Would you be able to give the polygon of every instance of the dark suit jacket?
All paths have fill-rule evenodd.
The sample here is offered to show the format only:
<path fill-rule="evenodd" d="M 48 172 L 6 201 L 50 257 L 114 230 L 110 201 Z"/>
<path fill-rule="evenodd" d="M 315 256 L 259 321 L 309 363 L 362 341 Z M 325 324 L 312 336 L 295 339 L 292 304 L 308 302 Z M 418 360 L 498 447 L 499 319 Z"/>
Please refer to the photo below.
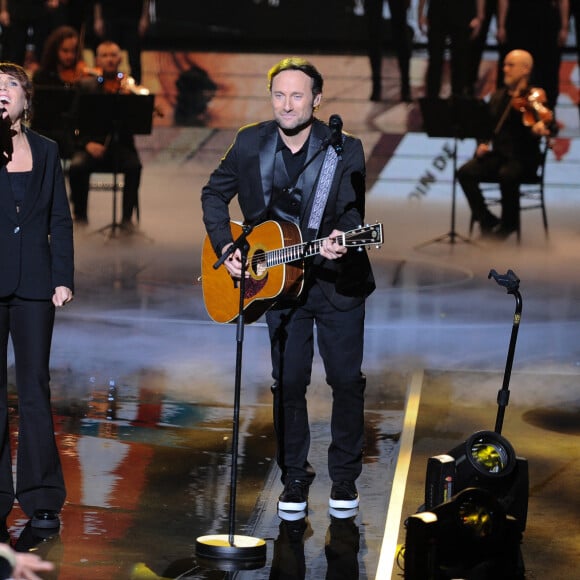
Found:
<path fill-rule="evenodd" d="M 493 93 L 490 99 L 489 107 L 492 126 L 496 127 L 507 107 L 508 113 L 500 129 L 493 138 L 493 151 L 502 156 L 509 159 L 518 159 L 531 174 L 535 170 L 540 160 L 540 152 L 539 148 L 540 138 L 532 133 L 531 128 L 524 125 L 522 121 L 522 114 L 510 105 L 511 99 L 506 88 L 500 88 Z"/>
<path fill-rule="evenodd" d="M 273 120 L 241 128 L 233 143 L 203 189 L 201 195 L 205 227 L 218 257 L 224 245 L 232 241 L 228 205 L 236 195 L 244 218 L 249 223 L 264 220 L 265 213 L 273 191 L 274 166 L 278 136 L 277 125 Z M 364 217 L 365 195 L 365 163 L 362 145 L 359 139 L 346 135 L 342 157 L 338 163 L 317 238 L 327 236 L 335 228 L 346 232 L 363 224 Z M 339 310 L 352 308 L 372 292 L 375 286 L 367 253 L 351 247 L 345 257 L 335 260 L 325 260 L 319 255 L 310 262 L 309 269 L 322 286 L 325 294 Z M 309 164 L 304 173 L 301 219 L 300 226 L 304 238 L 308 239 L 307 225 L 324 156 L 324 150 Z M 321 147 L 322 143 L 330 134 L 328 126 L 316 119 L 312 126 L 307 159 L 311 159 Z"/>
<path fill-rule="evenodd" d="M 33 166 L 20 212 L 17 213 L 9 177 L 5 166 L 0 169 L 0 296 L 5 297 L 14 294 L 26 299 L 50 299 L 56 286 L 65 286 L 74 291 L 74 270 L 72 222 L 58 150 L 56 143 L 30 130 L 25 130 L 32 153 Z"/>

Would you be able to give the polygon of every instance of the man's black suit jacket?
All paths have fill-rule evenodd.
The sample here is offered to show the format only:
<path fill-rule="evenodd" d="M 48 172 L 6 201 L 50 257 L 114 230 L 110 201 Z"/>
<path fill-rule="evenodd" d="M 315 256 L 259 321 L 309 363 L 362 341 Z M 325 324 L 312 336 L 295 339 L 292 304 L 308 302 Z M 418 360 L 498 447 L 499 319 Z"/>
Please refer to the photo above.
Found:
<path fill-rule="evenodd" d="M 232 240 L 228 205 L 236 195 L 245 221 L 254 225 L 264 220 L 273 189 L 275 159 L 278 141 L 278 127 L 274 120 L 243 127 L 202 191 L 203 220 L 210 239 L 218 257 L 224 246 Z M 335 228 L 345 232 L 363 225 L 365 202 L 365 164 L 363 148 L 360 140 L 346 134 L 341 158 L 338 162 L 317 238 L 327 236 Z M 374 279 L 366 251 L 351 247 L 345 257 L 335 260 L 325 260 L 319 255 L 307 266 L 336 308 L 347 310 L 357 305 L 375 289 Z M 315 158 L 304 171 L 302 186 L 302 202 L 300 226 L 304 239 L 308 239 L 307 225 L 325 153 L 324 142 L 331 135 L 328 126 L 315 118 L 312 127 L 306 161 Z"/>
<path fill-rule="evenodd" d="M 31 149 L 33 165 L 25 195 L 19 212 L 17 212 L 9 176 L 4 165 L 0 170 L 0 298 L 14 294 L 27 299 L 51 299 L 56 286 L 65 286 L 74 291 L 74 264 L 72 222 L 58 150 L 56 143 L 30 130 L 25 131 Z"/>

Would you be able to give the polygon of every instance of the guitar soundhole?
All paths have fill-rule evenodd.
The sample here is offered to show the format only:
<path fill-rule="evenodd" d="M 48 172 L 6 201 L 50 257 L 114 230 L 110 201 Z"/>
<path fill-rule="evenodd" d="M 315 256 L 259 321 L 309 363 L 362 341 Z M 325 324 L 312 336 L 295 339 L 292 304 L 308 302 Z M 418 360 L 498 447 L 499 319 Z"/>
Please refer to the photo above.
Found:
<path fill-rule="evenodd" d="M 250 277 L 246 280 L 245 291 L 245 299 L 247 300 L 259 295 L 266 284 L 267 279 L 266 255 L 264 250 L 256 248 L 250 257 L 250 264 L 249 268 L 250 272 Z"/>
<path fill-rule="evenodd" d="M 265 251 L 261 249 L 256 249 L 252 254 L 250 258 L 250 264 L 249 266 L 251 277 L 255 279 L 259 279 L 265 277 L 267 272 L 266 255 Z"/>

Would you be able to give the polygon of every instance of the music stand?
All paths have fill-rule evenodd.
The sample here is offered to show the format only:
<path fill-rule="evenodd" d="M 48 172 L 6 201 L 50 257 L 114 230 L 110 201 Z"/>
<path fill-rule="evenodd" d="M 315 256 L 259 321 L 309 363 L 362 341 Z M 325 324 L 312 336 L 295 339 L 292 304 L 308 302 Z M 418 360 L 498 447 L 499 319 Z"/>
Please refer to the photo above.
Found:
<path fill-rule="evenodd" d="M 97 230 L 98 233 L 110 232 L 109 237 L 115 237 L 117 231 L 124 228 L 117 220 L 117 205 L 119 162 L 118 157 L 118 143 L 120 134 L 150 134 L 152 130 L 152 124 L 154 105 L 154 95 L 81 93 L 78 102 L 78 127 L 81 136 L 110 136 L 110 144 L 113 148 L 112 160 L 113 186 L 113 206 L 111 223 Z"/>
<path fill-rule="evenodd" d="M 74 148 L 73 139 L 74 133 L 72 123 L 72 114 L 76 91 L 69 88 L 49 86 L 36 86 L 33 90 L 31 128 L 39 133 L 57 141 L 61 158 L 70 159 Z"/>
<path fill-rule="evenodd" d="M 459 235 L 455 230 L 456 196 L 457 166 L 457 143 L 459 139 L 471 138 L 484 140 L 492 138 L 492 129 L 489 111 L 487 103 L 480 99 L 469 97 L 452 97 L 448 99 L 432 98 L 422 98 L 418 100 L 423 118 L 424 129 L 429 137 L 444 137 L 453 138 L 453 150 L 452 155 L 453 171 L 451 215 L 451 224 L 449 232 L 420 244 L 415 248 L 420 248 L 433 243 L 447 241 L 451 244 L 455 244 L 456 238 L 467 243 L 473 243 L 469 239 Z"/>

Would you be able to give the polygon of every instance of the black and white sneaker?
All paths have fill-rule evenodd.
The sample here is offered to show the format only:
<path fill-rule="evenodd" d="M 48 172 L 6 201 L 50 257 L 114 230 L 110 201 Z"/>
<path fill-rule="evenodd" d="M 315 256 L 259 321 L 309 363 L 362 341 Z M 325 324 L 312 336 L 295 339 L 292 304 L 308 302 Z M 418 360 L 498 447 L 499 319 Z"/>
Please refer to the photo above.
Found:
<path fill-rule="evenodd" d="M 301 480 L 291 480 L 285 484 L 284 490 L 279 497 L 278 505 L 278 509 L 282 511 L 295 511 L 297 512 L 306 510 L 308 499 L 309 483 Z"/>
<path fill-rule="evenodd" d="M 339 482 L 334 482 L 332 486 L 329 502 L 330 508 L 339 509 L 353 509 L 358 507 L 359 503 L 359 499 L 357 489 L 355 483 L 351 481 L 341 481 Z"/>

